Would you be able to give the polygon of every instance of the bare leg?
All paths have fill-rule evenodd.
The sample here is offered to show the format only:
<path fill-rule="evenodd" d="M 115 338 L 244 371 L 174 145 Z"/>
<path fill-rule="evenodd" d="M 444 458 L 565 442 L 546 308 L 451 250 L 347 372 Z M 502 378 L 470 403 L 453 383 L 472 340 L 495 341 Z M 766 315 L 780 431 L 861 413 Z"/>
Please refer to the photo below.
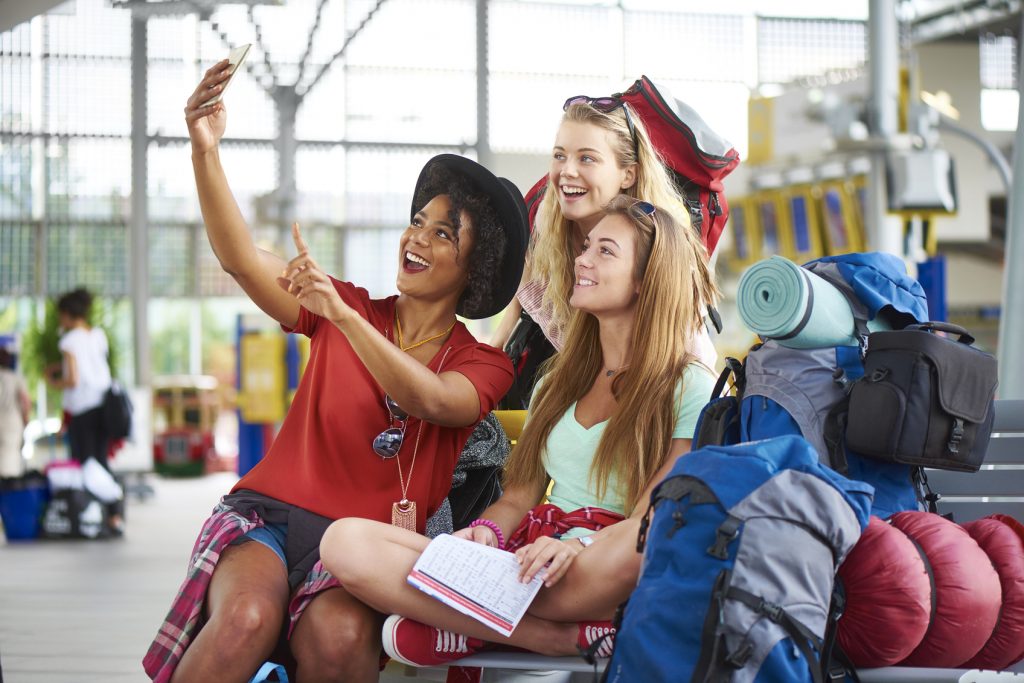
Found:
<path fill-rule="evenodd" d="M 397 613 L 421 622 L 483 640 L 503 643 L 550 655 L 575 655 L 578 634 L 577 617 L 569 615 L 557 621 L 527 613 L 510 638 L 504 638 L 479 622 L 457 612 L 409 585 L 405 580 L 429 540 L 423 536 L 388 525 L 363 519 L 347 518 L 336 522 L 330 526 L 321 543 L 321 557 L 325 565 L 351 594 L 377 610 L 386 614 Z M 609 619 L 615 610 L 613 605 L 602 618 Z M 568 603 L 583 603 L 583 597 Z M 543 592 L 558 590 L 558 585 Z"/>
<path fill-rule="evenodd" d="M 289 594 L 287 578 L 283 564 L 275 553 L 260 543 L 249 542 L 225 549 L 215 569 L 207 594 L 207 611 L 209 619 L 185 652 L 172 677 L 172 683 L 246 683 L 273 651 L 281 630 Z"/>
<path fill-rule="evenodd" d="M 352 596 L 343 588 L 333 588 L 319 595 L 311 602 L 297 623 L 290 640 L 291 649 L 298 663 L 296 679 L 301 683 L 362 682 L 371 683 L 378 680 L 381 645 L 381 629 L 385 616 L 373 610 Z"/>
<path fill-rule="evenodd" d="M 567 572 L 557 584 L 548 589 L 542 589 L 528 609 L 529 613 L 542 618 L 561 621 L 611 620 L 618 605 L 625 601 L 637 584 L 642 556 L 636 549 L 639 519 L 629 518 L 602 531 L 601 540 L 578 554 Z"/>

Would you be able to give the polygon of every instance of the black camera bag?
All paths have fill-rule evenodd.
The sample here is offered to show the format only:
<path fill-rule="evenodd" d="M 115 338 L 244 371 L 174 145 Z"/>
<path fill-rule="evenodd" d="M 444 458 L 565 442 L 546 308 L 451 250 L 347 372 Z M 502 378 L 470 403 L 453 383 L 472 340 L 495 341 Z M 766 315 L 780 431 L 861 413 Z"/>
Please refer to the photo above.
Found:
<path fill-rule="evenodd" d="M 997 362 L 993 356 L 972 346 L 974 339 L 964 328 L 947 323 L 931 322 L 893 331 L 881 331 L 870 334 L 864 363 L 865 373 L 850 389 L 845 429 L 846 446 L 851 450 L 871 458 L 930 468 L 970 472 L 977 471 L 983 463 L 992 428 L 994 411 L 993 405 L 997 381 Z M 952 333 L 956 338 L 939 335 L 937 331 Z"/>

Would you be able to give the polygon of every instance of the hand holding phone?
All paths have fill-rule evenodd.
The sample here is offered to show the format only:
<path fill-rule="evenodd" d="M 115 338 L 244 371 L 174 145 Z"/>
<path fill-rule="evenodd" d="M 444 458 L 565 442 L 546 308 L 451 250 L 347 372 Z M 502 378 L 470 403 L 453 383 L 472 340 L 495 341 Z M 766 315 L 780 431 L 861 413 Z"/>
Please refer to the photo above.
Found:
<path fill-rule="evenodd" d="M 233 48 L 230 52 L 228 57 L 230 73 L 227 81 L 225 81 L 223 87 L 219 93 L 201 105 L 203 108 L 220 102 L 223 96 L 234 77 L 243 63 L 251 47 L 250 43 Z"/>

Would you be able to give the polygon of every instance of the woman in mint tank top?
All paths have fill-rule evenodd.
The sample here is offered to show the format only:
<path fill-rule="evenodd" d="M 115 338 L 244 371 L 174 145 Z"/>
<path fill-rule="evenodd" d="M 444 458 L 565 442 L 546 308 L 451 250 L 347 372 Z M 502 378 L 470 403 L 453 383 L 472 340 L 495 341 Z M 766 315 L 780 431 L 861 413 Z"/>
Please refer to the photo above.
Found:
<path fill-rule="evenodd" d="M 533 395 L 528 422 L 506 466 L 503 496 L 457 536 L 516 552 L 524 581 L 546 566 L 545 585 L 509 639 L 408 585 L 405 580 L 428 539 L 365 520 L 341 520 L 330 526 L 320 546 L 323 563 L 353 595 L 382 611 L 392 611 L 381 637 L 390 657 L 417 666 L 448 664 L 498 643 L 524 648 L 548 655 L 570 655 L 599 641 L 598 655 L 610 653 L 611 616 L 636 584 L 641 559 L 634 546 L 640 520 L 651 489 L 689 449 L 697 417 L 709 395 L 715 378 L 688 350 L 688 342 L 700 328 L 702 303 L 714 301 L 717 291 L 694 233 L 657 206 L 620 195 L 612 200 L 575 259 L 570 305 L 574 308 L 562 352 L 554 358 Z"/>

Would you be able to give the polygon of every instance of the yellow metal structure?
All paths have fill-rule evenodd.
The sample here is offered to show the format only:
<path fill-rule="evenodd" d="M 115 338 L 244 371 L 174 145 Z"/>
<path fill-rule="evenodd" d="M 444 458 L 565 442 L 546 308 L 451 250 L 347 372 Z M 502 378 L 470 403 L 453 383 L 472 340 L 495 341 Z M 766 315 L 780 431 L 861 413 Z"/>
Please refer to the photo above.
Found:
<path fill-rule="evenodd" d="M 250 423 L 272 423 L 282 420 L 286 411 L 286 398 L 285 337 L 280 334 L 259 334 L 244 334 L 240 341 L 241 367 L 241 377 L 238 403 L 243 419 Z"/>

